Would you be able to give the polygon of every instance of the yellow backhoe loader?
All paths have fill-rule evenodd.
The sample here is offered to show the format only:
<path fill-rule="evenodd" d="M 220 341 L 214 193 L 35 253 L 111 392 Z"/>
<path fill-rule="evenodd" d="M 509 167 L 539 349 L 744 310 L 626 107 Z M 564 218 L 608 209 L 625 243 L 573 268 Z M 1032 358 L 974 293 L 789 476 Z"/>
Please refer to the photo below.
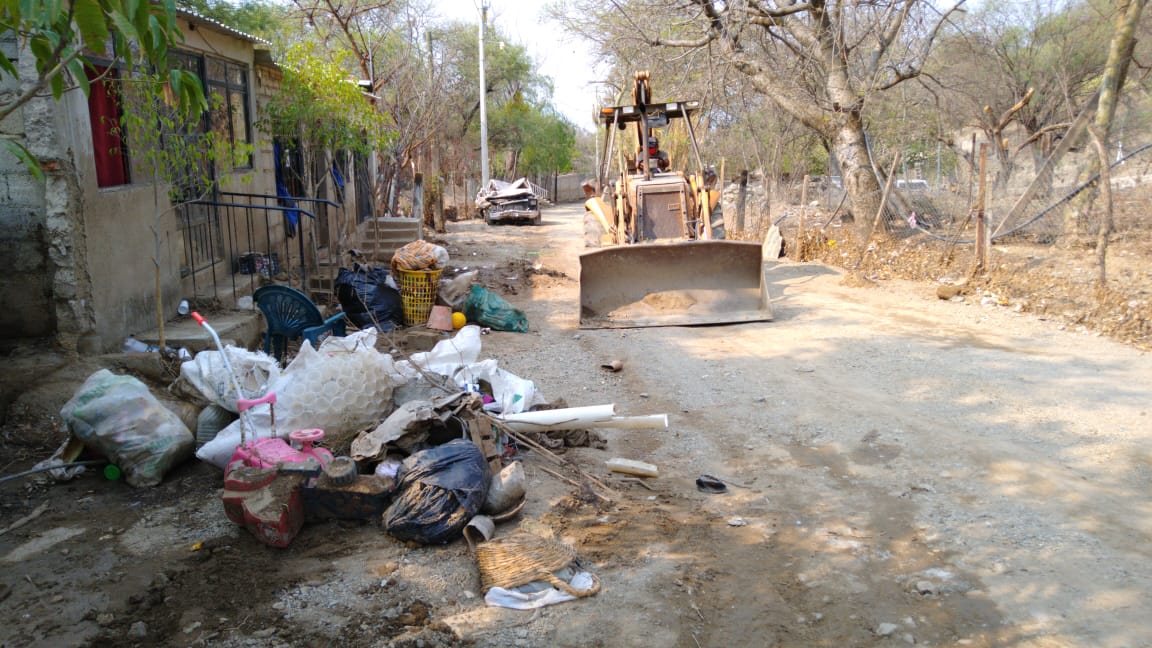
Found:
<path fill-rule="evenodd" d="M 632 105 L 602 107 L 597 118 L 605 131 L 596 184 L 585 184 L 587 197 L 584 230 L 586 247 L 601 249 L 580 255 L 580 328 L 626 328 L 767 321 L 773 319 L 760 243 L 725 240 L 715 173 L 703 165 L 691 118 L 700 105 L 694 101 L 653 103 L 648 72 L 636 72 Z M 683 120 L 691 147 L 692 171 L 672 169 L 677 166 L 659 146 L 659 131 L 677 120 Z M 610 181 L 609 168 L 618 169 Z"/>

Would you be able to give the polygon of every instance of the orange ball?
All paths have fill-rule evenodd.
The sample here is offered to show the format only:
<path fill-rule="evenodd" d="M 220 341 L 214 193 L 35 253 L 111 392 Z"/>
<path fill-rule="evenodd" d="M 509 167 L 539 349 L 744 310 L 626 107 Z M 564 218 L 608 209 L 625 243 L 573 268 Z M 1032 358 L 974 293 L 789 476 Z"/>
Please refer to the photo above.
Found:
<path fill-rule="evenodd" d="M 457 330 L 463 327 L 467 322 L 466 318 L 464 314 L 460 312 L 453 312 L 452 315 L 452 325 L 454 330 Z"/>

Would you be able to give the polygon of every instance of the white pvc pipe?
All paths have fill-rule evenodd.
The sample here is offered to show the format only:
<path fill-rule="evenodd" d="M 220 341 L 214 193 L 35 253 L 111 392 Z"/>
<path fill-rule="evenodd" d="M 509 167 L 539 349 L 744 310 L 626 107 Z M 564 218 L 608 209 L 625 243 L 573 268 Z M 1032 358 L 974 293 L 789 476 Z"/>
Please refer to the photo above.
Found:
<path fill-rule="evenodd" d="M 615 416 L 615 404 L 538 411 L 507 415 L 496 422 L 512 432 L 523 432 L 593 428 L 639 429 L 668 427 L 668 416 L 664 414 L 628 417 Z"/>
<path fill-rule="evenodd" d="M 616 415 L 615 404 L 599 405 L 527 412 L 507 415 L 501 418 L 505 423 L 514 424 L 508 428 L 515 431 L 539 429 L 548 429 L 539 427 L 572 422 L 602 419 L 610 419 Z M 512 427 L 519 423 L 533 424 L 529 427 Z M 567 429 L 565 428 L 551 428 L 555 429 Z M 581 427 L 580 424 L 573 427 Z M 587 427 L 586 423 L 583 427 Z"/>
<path fill-rule="evenodd" d="M 669 419 L 667 414 L 655 414 L 653 415 L 622 417 L 613 417 L 609 421 L 597 423 L 594 427 L 622 429 L 667 429 L 669 425 Z"/>

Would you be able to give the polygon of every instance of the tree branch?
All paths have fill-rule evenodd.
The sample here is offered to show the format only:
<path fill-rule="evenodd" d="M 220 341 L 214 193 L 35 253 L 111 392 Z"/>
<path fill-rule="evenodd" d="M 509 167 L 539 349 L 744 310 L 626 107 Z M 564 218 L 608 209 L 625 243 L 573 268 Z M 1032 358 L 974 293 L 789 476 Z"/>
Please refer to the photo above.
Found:
<path fill-rule="evenodd" d="M 0 122 L 42 92 L 56 75 L 64 73 L 70 63 L 84 56 L 81 50 L 75 50 L 70 55 L 63 59 L 56 65 L 50 69 L 40 73 L 36 81 L 18 94 L 16 98 L 0 107 Z M 58 57 L 68 44 L 68 40 L 62 39 L 52 54 L 52 58 Z"/>
<path fill-rule="evenodd" d="M 1028 146 L 1034 143 L 1048 133 L 1060 130 L 1066 129 L 1071 126 L 1071 122 L 1064 122 L 1062 123 L 1049 125 L 1042 128 L 1034 133 L 1027 139 L 1019 145 L 1013 153 L 1013 157 Z"/>
<path fill-rule="evenodd" d="M 913 5 L 914 0 L 903 0 L 903 4 L 896 15 L 892 17 L 885 17 L 881 22 L 885 25 L 881 31 L 868 63 L 864 70 L 864 78 L 875 78 L 880 68 L 880 64 L 892 43 L 902 30 L 904 22 Z M 890 5 L 888 13 L 896 10 L 897 5 Z"/>

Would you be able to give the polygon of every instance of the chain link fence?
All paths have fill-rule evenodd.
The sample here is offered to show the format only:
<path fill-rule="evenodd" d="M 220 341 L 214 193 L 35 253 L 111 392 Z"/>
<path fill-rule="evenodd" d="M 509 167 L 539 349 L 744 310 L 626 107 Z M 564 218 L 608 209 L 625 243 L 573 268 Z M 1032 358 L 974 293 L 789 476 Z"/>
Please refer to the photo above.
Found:
<path fill-rule="evenodd" d="M 993 161 L 989 160 L 983 207 L 989 238 L 994 243 L 1021 243 L 1053 245 L 1073 239 L 1095 240 L 1105 209 L 1099 197 L 1099 175 L 1094 151 L 1087 142 L 1084 148 L 1062 155 L 1060 160 L 1037 169 L 1017 168 L 1011 179 L 997 186 Z M 768 178 L 759 173 L 750 173 L 746 185 L 729 181 L 723 192 L 725 223 L 731 238 L 760 241 L 774 223 L 787 232 L 839 229 L 851 210 L 845 192 L 836 176 L 814 176 L 803 180 Z M 923 179 L 901 178 L 895 179 L 878 226 L 898 238 L 921 236 L 961 245 L 973 245 L 976 240 L 976 215 L 979 205 L 979 178 L 966 176 L 957 182 L 931 183 Z M 1152 143 L 1111 151 L 1110 171 L 1116 236 L 1123 237 L 1131 230 L 1148 228 L 1152 214 L 1142 206 L 1152 192 Z M 862 216 L 873 220 L 875 214 Z"/>

